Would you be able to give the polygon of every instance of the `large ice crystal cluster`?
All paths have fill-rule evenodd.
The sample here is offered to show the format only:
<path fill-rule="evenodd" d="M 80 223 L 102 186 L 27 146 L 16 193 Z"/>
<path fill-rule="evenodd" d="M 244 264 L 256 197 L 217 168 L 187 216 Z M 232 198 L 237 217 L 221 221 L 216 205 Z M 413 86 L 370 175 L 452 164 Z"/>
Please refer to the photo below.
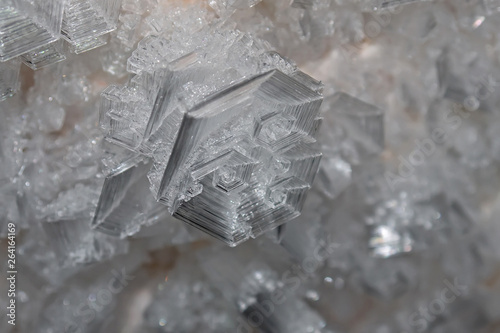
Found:
<path fill-rule="evenodd" d="M 187 40 L 185 36 L 172 36 L 170 40 L 161 36 L 152 36 L 140 42 L 137 49 L 128 60 L 128 70 L 137 74 L 124 86 L 110 86 L 103 93 L 100 111 L 100 123 L 109 141 L 131 150 L 153 162 L 148 176 L 156 199 L 163 203 L 174 216 L 232 245 L 261 234 L 297 216 L 316 173 L 322 155 L 315 144 L 315 135 L 320 124 L 319 109 L 322 99 L 320 83 L 297 69 L 294 64 L 269 49 L 264 43 L 236 30 L 215 26 L 206 31 L 194 32 Z M 104 191 L 100 200 L 112 202 Z M 127 182 L 112 179 L 104 186 L 114 186 L 111 182 Z M 224 40 L 224 49 L 213 48 Z M 182 38 L 183 46 L 172 48 L 182 41 L 175 38 Z M 106 229 L 104 220 L 97 224 Z M 103 214 L 100 206 L 96 215 Z M 119 178 L 129 173 L 121 172 Z"/>
<path fill-rule="evenodd" d="M 0 332 L 69 333 L 199 333 L 497 333 L 500 320 L 500 194 L 500 93 L 500 0 L 0 0 L 0 253 L 0 268 L 8 277 L 0 280 Z"/>

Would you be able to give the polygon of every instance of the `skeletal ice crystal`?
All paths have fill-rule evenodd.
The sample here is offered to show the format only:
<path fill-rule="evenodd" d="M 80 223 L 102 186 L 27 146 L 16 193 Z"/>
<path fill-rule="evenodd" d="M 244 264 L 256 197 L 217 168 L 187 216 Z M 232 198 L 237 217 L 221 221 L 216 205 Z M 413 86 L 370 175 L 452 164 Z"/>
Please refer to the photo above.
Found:
<path fill-rule="evenodd" d="M 251 79 L 211 98 L 204 103 L 185 113 L 184 117 L 158 192 L 161 200 L 167 203 L 175 216 L 209 231 L 233 243 L 237 243 L 250 235 L 255 236 L 298 215 L 306 191 L 311 184 L 319 163 L 320 155 L 311 144 L 317 127 L 316 112 L 322 99 L 320 95 L 278 71 L 273 71 Z M 212 207 L 217 207 L 215 215 Z"/>
<path fill-rule="evenodd" d="M 129 60 L 129 68 L 138 74 L 125 86 L 111 86 L 103 92 L 101 107 L 101 124 L 110 140 L 153 159 L 154 164 L 149 176 L 156 198 L 167 206 L 174 216 L 219 238 L 232 245 L 256 236 L 293 218 L 299 214 L 307 190 L 311 185 L 319 163 L 321 154 L 314 145 L 319 122 L 319 108 L 322 99 L 320 83 L 297 70 L 289 61 L 266 49 L 248 35 L 221 30 L 213 38 L 229 37 L 227 53 L 216 53 L 207 42 L 208 37 L 199 33 L 190 37 L 205 44 L 195 44 L 177 59 L 169 60 L 178 55 L 166 52 L 173 42 L 155 36 L 144 40 Z"/>

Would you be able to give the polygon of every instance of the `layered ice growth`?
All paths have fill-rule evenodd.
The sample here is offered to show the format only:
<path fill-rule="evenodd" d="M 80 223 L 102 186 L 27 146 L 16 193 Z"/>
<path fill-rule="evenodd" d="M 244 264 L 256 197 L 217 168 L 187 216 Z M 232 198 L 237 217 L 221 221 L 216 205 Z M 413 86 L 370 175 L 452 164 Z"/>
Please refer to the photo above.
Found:
<path fill-rule="evenodd" d="M 26 65 L 35 70 L 64 60 L 68 53 L 81 53 L 106 44 L 107 40 L 106 34 L 116 29 L 122 0 L 99 1 L 89 0 L 54 0 L 40 1 L 18 0 L 1 0 L 0 5 L 0 63 L 16 57 L 20 58 Z"/>
<path fill-rule="evenodd" d="M 322 155 L 315 144 L 315 136 L 320 124 L 319 109 L 322 99 L 320 83 L 297 69 L 294 64 L 269 49 L 266 43 L 236 30 L 231 30 L 217 23 L 203 31 L 195 32 L 187 38 L 175 33 L 168 39 L 161 36 L 151 36 L 141 41 L 127 62 L 127 69 L 136 74 L 125 86 L 109 86 L 103 93 L 100 109 L 100 122 L 108 140 L 152 160 L 152 165 L 148 176 L 155 198 L 164 204 L 174 216 L 232 245 L 261 234 L 297 216 L 316 173 Z M 214 45 L 225 45 L 222 50 Z"/>
<path fill-rule="evenodd" d="M 162 333 L 497 333 L 500 320 L 500 194 L 500 93 L 500 1 L 491 0 L 0 0 L 0 254 L 0 268 L 16 278 L 0 279 L 0 332 Z M 15 327 L 10 307 L 15 299 Z"/>
<path fill-rule="evenodd" d="M 320 124 L 319 109 L 322 99 L 322 86 L 320 82 L 300 71 L 293 62 L 281 56 L 265 41 L 235 28 L 234 24 L 215 17 L 213 11 L 197 6 L 175 12 L 175 5 L 158 6 L 158 13 L 150 13 L 151 3 L 144 7 L 134 1 L 126 1 L 120 14 L 120 1 L 61 1 L 59 29 L 63 40 L 54 39 L 21 55 L 19 59 L 34 70 L 69 58 L 79 59 L 76 54 L 100 46 L 103 36 L 119 27 L 112 44 L 99 55 L 103 70 L 122 78 L 125 69 L 108 60 L 118 51 L 130 56 L 123 59 L 130 77 L 124 84 L 112 84 L 102 91 L 99 106 L 99 122 L 103 135 L 96 132 L 98 147 L 88 158 L 102 159 L 105 168 L 92 172 L 97 177 L 88 190 L 100 196 L 86 207 L 89 211 L 95 207 L 91 225 L 92 230 L 123 238 L 138 232 L 141 227 L 154 224 L 169 214 L 233 246 L 251 237 L 255 237 L 298 216 L 318 168 L 321 156 L 315 136 Z M 61 64 L 55 75 L 62 73 L 63 85 L 59 86 L 56 101 L 64 106 L 95 100 L 86 74 L 81 80 L 76 79 L 81 73 L 66 74 L 72 67 Z M 5 99 L 16 91 L 19 62 L 12 60 L 2 64 L 2 95 Z M 48 123 L 48 132 L 59 130 L 61 123 L 52 128 Z M 57 113 L 46 117 L 56 119 L 65 115 Z M 62 186 L 71 198 L 73 189 Z M 59 212 L 58 218 L 51 218 L 51 222 L 67 215 Z M 200 16 L 188 15 L 190 9 Z M 158 14 L 173 11 L 166 17 Z M 148 18 L 140 19 L 146 10 Z"/>
<path fill-rule="evenodd" d="M 3 0 L 0 4 L 0 11 L 2 15 L 0 19 L 0 61 L 5 61 L 42 46 L 56 41 L 60 36 L 62 21 L 64 2 L 63 0 L 34 1 L 24 0 Z"/>

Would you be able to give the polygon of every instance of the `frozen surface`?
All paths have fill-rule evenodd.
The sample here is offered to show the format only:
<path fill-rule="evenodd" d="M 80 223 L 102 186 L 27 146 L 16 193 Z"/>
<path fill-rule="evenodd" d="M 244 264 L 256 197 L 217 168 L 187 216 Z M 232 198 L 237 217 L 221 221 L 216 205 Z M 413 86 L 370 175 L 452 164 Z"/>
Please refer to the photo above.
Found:
<path fill-rule="evenodd" d="M 314 333 L 497 333 L 500 320 L 499 164 L 500 4 L 497 0 L 466 1 L 282 0 L 72 0 L 24 1 L 0 0 L 0 249 L 9 249 L 9 222 L 16 225 L 16 327 L 0 320 L 0 332 L 171 333 L 213 332 Z M 0 316 L 5 319 L 9 295 L 0 294 Z M 7 290 L 10 281 L 2 279 L 0 289 Z M 9 261 L 3 259 L 0 268 L 7 272 Z"/>

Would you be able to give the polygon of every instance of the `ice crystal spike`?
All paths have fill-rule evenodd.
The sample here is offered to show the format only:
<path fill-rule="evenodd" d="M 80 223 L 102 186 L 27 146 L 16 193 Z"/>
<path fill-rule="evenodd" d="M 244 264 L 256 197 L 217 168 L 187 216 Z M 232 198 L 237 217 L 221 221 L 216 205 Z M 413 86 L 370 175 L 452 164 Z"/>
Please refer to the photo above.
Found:
<path fill-rule="evenodd" d="M 65 60 L 66 58 L 63 41 L 59 39 L 58 41 L 45 45 L 32 51 L 28 52 L 24 54 L 20 57 L 23 63 L 34 70 L 36 70 L 50 65 Z"/>
<path fill-rule="evenodd" d="M 102 41 L 98 37 L 116 29 L 121 0 L 105 0 L 101 1 L 87 0 L 67 0 L 64 8 L 64 12 L 62 28 L 63 37 L 67 39 L 75 48 L 78 53 L 97 47 L 98 44 L 102 45 Z"/>
<path fill-rule="evenodd" d="M 149 163 L 142 163 L 141 158 L 135 158 L 139 163 L 129 163 L 129 165 L 110 174 L 106 177 L 92 224 L 93 228 L 110 235 L 124 237 L 131 235 L 139 231 L 141 225 L 150 225 L 167 216 L 168 212 L 166 207 L 156 202 L 150 192 L 149 185 L 146 175 L 150 167 Z"/>
<path fill-rule="evenodd" d="M 59 38 L 62 20 L 63 8 L 63 0 L 30 1 L 28 0 L 0 0 L 0 61 L 5 61 L 55 41 Z"/>
<path fill-rule="evenodd" d="M 158 190 L 158 198 L 168 206 L 174 216 L 234 246 L 250 237 L 254 237 L 299 215 L 307 191 L 315 176 L 321 155 L 314 145 L 318 121 L 318 110 L 322 100 L 321 95 L 276 69 L 244 81 L 209 97 L 203 102 L 185 112 Z"/>
<path fill-rule="evenodd" d="M 19 85 L 18 80 L 20 68 L 20 63 L 15 59 L 7 62 L 0 63 L 0 102 L 11 96 L 17 91 Z"/>

